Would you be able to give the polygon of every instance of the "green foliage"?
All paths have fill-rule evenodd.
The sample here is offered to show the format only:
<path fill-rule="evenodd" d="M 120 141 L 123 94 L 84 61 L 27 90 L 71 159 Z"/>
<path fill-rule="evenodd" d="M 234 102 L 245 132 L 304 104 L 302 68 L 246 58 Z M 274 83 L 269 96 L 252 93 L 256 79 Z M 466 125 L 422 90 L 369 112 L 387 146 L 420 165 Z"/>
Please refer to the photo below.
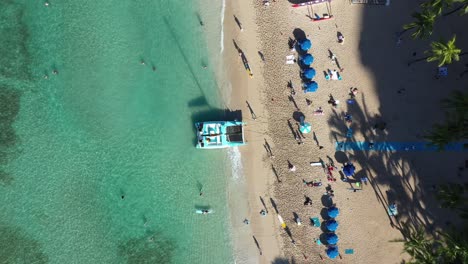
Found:
<path fill-rule="evenodd" d="M 408 224 L 404 224 L 402 232 L 405 239 L 401 239 L 390 241 L 393 242 L 403 242 L 403 250 L 410 255 L 412 259 L 408 264 L 421 264 L 419 263 L 436 264 L 437 257 L 435 249 L 437 244 L 434 240 L 430 238 L 426 238 L 425 232 L 422 227 L 415 227 Z"/>
<path fill-rule="evenodd" d="M 452 6 L 456 0 L 431 0 L 421 4 L 421 7 L 424 9 L 429 9 L 433 11 L 437 16 L 441 14 L 444 9 Z"/>
<path fill-rule="evenodd" d="M 461 184 L 456 184 L 450 183 L 452 184 L 443 184 L 439 186 L 439 189 L 436 195 L 437 201 L 441 202 L 441 206 L 444 208 L 456 209 L 461 207 L 465 204 L 466 204 L 464 195 L 465 189 Z"/>
<path fill-rule="evenodd" d="M 465 123 L 468 119 L 468 93 L 464 93 L 460 91 L 454 91 L 451 97 L 444 100 L 443 100 L 442 104 L 445 109 L 450 112 L 451 115 L 455 115 L 458 120 L 463 121 L 464 119 Z"/>
<path fill-rule="evenodd" d="M 407 264 L 449 264 L 468 263 L 468 239 L 467 232 L 462 230 L 453 230 L 449 232 L 437 232 L 441 236 L 437 239 L 435 239 L 431 236 L 427 236 L 423 227 L 415 227 L 406 223 L 403 227 L 402 231 L 404 238 L 391 241 L 392 242 L 403 242 L 403 250 L 411 256 L 411 260 Z"/>
<path fill-rule="evenodd" d="M 431 144 L 437 146 L 441 151 L 448 143 L 468 138 L 468 92 L 455 91 L 450 98 L 444 100 L 442 104 L 446 112 L 446 120 L 444 124 L 435 124 L 431 132 L 427 135 L 425 137 Z"/>
<path fill-rule="evenodd" d="M 460 15 L 464 15 L 468 14 L 468 0 L 453 0 L 453 2 L 462 4 L 455 10 L 461 9 L 460 10 Z"/>
<path fill-rule="evenodd" d="M 446 44 L 440 41 L 441 42 L 432 42 L 431 45 L 431 50 L 425 52 L 429 54 L 429 56 L 427 60 L 428 62 L 437 61 L 439 62 L 439 67 L 445 65 L 451 64 L 453 60 L 457 61 L 459 60 L 459 56 L 461 52 L 461 49 L 459 49 L 455 46 L 456 36 L 453 36 L 451 40 L 449 40 Z"/>
<path fill-rule="evenodd" d="M 411 23 L 405 25 L 402 27 L 406 30 L 414 29 L 415 30 L 411 35 L 414 39 L 418 38 L 422 39 L 426 38 L 431 35 L 432 35 L 433 30 L 433 26 L 437 16 L 436 12 L 435 14 L 431 9 L 422 9 L 424 10 L 420 13 L 416 12 L 412 14 L 412 17 L 415 18 L 415 21 Z"/>
<path fill-rule="evenodd" d="M 439 248 L 439 253 L 444 261 L 444 263 L 468 263 L 468 240 L 467 233 L 459 230 L 453 232 L 447 233 L 441 232 L 439 233 L 443 239 L 446 246 Z"/>

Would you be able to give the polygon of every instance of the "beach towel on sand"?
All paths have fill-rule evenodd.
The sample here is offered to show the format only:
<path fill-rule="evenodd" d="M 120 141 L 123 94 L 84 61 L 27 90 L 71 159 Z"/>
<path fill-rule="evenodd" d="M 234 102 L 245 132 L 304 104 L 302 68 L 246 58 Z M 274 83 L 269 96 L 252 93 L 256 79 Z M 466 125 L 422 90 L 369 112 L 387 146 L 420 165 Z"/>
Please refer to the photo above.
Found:
<path fill-rule="evenodd" d="M 312 222 L 314 227 L 320 227 L 320 221 L 318 217 L 312 217 L 314 218 L 310 218 L 311 222 Z"/>

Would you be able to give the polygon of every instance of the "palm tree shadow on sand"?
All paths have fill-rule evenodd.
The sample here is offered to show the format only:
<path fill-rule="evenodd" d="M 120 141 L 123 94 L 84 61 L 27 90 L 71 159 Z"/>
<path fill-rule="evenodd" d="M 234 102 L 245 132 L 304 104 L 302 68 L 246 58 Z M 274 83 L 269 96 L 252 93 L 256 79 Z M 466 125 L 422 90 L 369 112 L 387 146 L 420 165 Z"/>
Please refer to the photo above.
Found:
<path fill-rule="evenodd" d="M 410 53 L 422 45 L 405 37 L 402 45 L 396 49 L 390 28 L 400 28 L 410 18 L 402 16 L 395 18 L 395 11 L 408 8 L 407 3 L 392 2 L 392 13 L 381 9 L 363 9 L 361 33 L 358 46 L 362 63 L 373 74 L 379 105 L 377 117 L 367 105 L 365 94 L 360 94 L 355 98 L 354 103 L 341 106 L 342 111 L 350 113 L 353 117 L 352 127 L 355 136 L 347 137 L 347 129 L 341 113 L 334 112 L 328 119 L 328 124 L 331 129 L 330 140 L 344 142 L 382 142 L 386 141 L 397 142 L 421 141 L 417 134 L 424 129 L 430 129 L 435 120 L 430 117 L 411 123 L 407 121 L 421 111 L 435 107 L 432 100 L 420 97 L 431 91 L 438 91 L 430 94 L 436 101 L 439 96 L 441 100 L 462 84 L 451 80 L 446 80 L 450 85 L 435 81 L 428 73 L 423 80 L 416 71 L 433 72 L 437 63 L 413 65 L 414 74 L 408 72 L 407 61 Z M 444 177 L 436 177 L 437 171 L 449 172 L 460 163 L 463 155 L 447 152 L 365 151 L 335 152 L 335 158 L 341 163 L 349 158 L 363 169 L 356 172 L 361 177 L 367 177 L 372 188 L 381 206 L 380 210 L 387 212 L 388 203 L 398 202 L 399 219 L 389 217 L 389 224 L 402 231 L 404 223 L 422 227 L 434 234 L 436 229 L 447 229 L 445 222 L 453 220 L 453 215 L 449 211 L 441 209 L 435 198 L 435 192 L 430 187 L 454 178 L 455 174 L 444 173 Z M 385 131 L 373 131 L 374 124 L 382 119 L 389 124 Z M 457 35 L 457 43 L 468 44 L 468 38 Z M 384 29 L 376 24 L 388 19 L 389 23 Z M 417 3 L 412 4 L 416 10 Z M 407 235 L 403 231 L 401 236 Z"/>

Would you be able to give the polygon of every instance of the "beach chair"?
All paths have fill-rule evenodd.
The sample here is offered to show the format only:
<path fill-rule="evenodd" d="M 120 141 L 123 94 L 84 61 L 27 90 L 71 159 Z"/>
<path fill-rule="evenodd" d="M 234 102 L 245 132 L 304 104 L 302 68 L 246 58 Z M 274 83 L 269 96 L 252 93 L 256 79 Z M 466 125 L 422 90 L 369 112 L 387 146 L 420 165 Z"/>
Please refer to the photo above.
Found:
<path fill-rule="evenodd" d="M 293 55 L 289 55 L 287 56 L 286 57 L 286 64 L 295 64 L 296 62 L 295 56 Z"/>
<path fill-rule="evenodd" d="M 310 219 L 312 224 L 313 224 L 314 227 L 320 227 L 320 221 L 318 217 L 311 217 Z"/>
<path fill-rule="evenodd" d="M 436 78 L 447 77 L 448 75 L 448 68 L 444 66 L 445 67 L 438 67 Z"/>
<path fill-rule="evenodd" d="M 345 249 L 345 254 L 354 254 L 354 249 Z"/>

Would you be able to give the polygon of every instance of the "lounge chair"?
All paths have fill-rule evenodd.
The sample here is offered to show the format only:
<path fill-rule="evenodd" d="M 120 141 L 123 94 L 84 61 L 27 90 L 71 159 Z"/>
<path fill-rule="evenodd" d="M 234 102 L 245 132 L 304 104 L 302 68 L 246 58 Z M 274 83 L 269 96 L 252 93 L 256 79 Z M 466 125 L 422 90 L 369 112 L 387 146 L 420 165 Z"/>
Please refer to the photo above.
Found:
<path fill-rule="evenodd" d="M 293 55 L 289 55 L 287 56 L 286 57 L 286 64 L 295 64 L 296 62 L 295 56 Z"/>
<path fill-rule="evenodd" d="M 351 3 L 354 4 L 362 4 L 379 5 L 386 5 L 386 6 L 390 5 L 390 0 L 351 0 Z"/>

